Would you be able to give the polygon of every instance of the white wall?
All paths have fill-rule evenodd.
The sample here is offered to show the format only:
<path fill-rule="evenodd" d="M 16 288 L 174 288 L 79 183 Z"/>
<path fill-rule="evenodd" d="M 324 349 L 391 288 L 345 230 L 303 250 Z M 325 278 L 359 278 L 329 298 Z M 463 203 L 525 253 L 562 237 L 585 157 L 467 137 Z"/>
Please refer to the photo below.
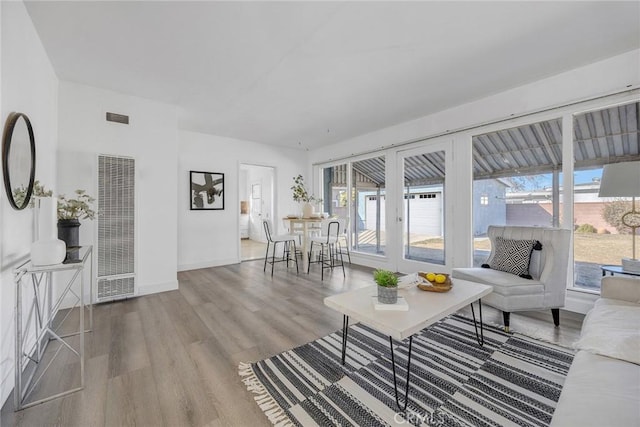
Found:
<path fill-rule="evenodd" d="M 57 107 L 58 93 L 58 80 L 44 49 L 22 2 L 0 2 L 1 49 L 1 114 L 3 126 L 9 113 L 13 111 L 22 112 L 28 115 L 33 127 L 36 144 L 36 177 L 50 189 L 55 189 L 56 185 Z M 1 272 L 0 277 L 0 402 L 4 402 L 13 388 L 15 297 L 12 270 L 20 260 L 27 258 L 32 240 L 32 210 L 15 211 L 10 207 L 3 188 L 0 192 L 0 216 L 1 220 L 0 243 Z"/>
<path fill-rule="evenodd" d="M 305 151 L 269 146 L 258 143 L 179 130 L 178 203 L 178 271 L 235 263 L 240 262 L 239 216 L 240 208 L 239 203 L 240 163 L 275 167 L 274 214 L 275 219 L 285 216 L 289 212 L 296 212 L 300 208 L 292 201 L 290 189 L 294 175 L 306 174 L 307 156 Z M 189 170 L 217 172 L 225 174 L 225 209 L 217 211 L 190 211 Z M 274 224 L 282 230 L 281 221 L 275 220 Z"/>
<path fill-rule="evenodd" d="M 60 190 L 63 194 L 72 194 L 77 188 L 86 189 L 92 196 L 97 196 L 97 154 L 119 155 L 136 158 L 136 266 L 138 295 L 173 289 L 177 289 L 177 189 L 176 174 L 178 153 L 176 107 L 170 105 L 82 85 L 61 81 L 59 93 L 59 161 L 58 178 Z M 96 221 L 85 221 L 80 229 L 80 244 L 95 244 L 95 233 Z M 105 121 L 106 111 L 130 116 L 130 124 L 126 125 Z"/>

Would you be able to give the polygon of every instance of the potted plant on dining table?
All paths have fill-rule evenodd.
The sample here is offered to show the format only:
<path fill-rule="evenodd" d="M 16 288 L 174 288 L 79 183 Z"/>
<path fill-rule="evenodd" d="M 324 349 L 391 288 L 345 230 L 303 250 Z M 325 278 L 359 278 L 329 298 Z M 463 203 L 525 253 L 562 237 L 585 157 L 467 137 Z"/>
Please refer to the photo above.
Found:
<path fill-rule="evenodd" d="M 309 194 L 305 186 L 303 176 L 299 174 L 299 175 L 293 178 L 295 184 L 290 188 L 293 192 L 293 199 L 295 202 L 304 203 L 302 207 L 302 214 L 303 218 L 311 218 L 314 214 L 315 209 L 312 202 L 321 202 L 321 200 L 316 198 L 312 195 Z"/>

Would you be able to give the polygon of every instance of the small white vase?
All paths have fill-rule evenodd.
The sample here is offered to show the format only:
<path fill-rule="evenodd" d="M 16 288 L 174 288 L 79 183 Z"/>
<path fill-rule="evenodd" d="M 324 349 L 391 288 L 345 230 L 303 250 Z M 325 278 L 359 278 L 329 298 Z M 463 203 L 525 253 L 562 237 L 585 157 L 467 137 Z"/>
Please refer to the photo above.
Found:
<path fill-rule="evenodd" d="M 56 239 L 50 239 L 46 240 L 39 240 L 31 244 L 31 261 L 34 266 L 44 266 L 60 264 L 64 261 L 66 253 L 66 245 L 62 240 Z"/>
<path fill-rule="evenodd" d="M 303 215 L 303 218 L 310 218 L 313 216 L 314 212 L 314 207 L 311 203 L 307 202 L 303 205 L 302 211 Z"/>

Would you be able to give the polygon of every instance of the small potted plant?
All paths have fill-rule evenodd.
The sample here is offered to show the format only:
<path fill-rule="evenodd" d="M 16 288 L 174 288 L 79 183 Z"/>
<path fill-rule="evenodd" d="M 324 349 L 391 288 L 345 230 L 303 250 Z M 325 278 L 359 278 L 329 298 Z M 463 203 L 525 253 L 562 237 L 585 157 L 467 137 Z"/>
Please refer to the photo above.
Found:
<path fill-rule="evenodd" d="M 397 276 L 392 272 L 388 270 L 378 269 L 373 272 L 374 279 L 378 286 L 378 302 L 385 304 L 394 304 L 397 302 L 398 282 Z"/>
<path fill-rule="evenodd" d="M 66 242 L 68 248 L 79 246 L 79 228 L 80 224 L 79 219 L 94 219 L 97 214 L 92 205 L 96 199 L 86 194 L 85 190 L 75 190 L 76 198 L 67 198 L 63 195 L 58 196 L 57 214 L 58 212 L 58 238 Z"/>

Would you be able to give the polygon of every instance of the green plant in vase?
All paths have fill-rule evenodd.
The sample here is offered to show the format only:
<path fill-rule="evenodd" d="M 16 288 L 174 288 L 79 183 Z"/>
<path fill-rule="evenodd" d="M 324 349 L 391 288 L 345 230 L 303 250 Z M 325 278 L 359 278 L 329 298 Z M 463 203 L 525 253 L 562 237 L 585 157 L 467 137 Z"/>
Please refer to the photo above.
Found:
<path fill-rule="evenodd" d="M 298 175 L 293 178 L 294 184 L 291 188 L 293 195 L 293 199 L 295 202 L 304 203 L 303 208 L 303 217 L 308 218 L 312 216 L 314 211 L 314 207 L 311 202 L 321 203 L 323 200 L 315 198 L 315 196 L 309 194 L 306 188 L 304 183 L 304 179 L 302 175 Z"/>
<path fill-rule="evenodd" d="M 79 246 L 79 233 L 80 219 L 88 219 L 92 220 L 98 215 L 97 211 L 93 209 L 94 198 L 88 195 L 85 190 L 75 190 L 75 198 L 69 198 L 61 194 L 58 198 L 57 212 L 58 220 L 58 233 L 59 239 L 64 240 L 68 247 L 75 247 Z"/>
<path fill-rule="evenodd" d="M 382 269 L 378 269 L 373 272 L 374 280 L 378 286 L 378 302 L 386 304 L 395 304 L 397 301 L 398 277 L 391 271 Z"/>
<path fill-rule="evenodd" d="M 97 213 L 92 206 L 96 199 L 86 194 L 86 190 L 75 190 L 76 198 L 68 198 L 63 195 L 58 196 L 58 219 L 63 220 L 94 219 Z"/>

